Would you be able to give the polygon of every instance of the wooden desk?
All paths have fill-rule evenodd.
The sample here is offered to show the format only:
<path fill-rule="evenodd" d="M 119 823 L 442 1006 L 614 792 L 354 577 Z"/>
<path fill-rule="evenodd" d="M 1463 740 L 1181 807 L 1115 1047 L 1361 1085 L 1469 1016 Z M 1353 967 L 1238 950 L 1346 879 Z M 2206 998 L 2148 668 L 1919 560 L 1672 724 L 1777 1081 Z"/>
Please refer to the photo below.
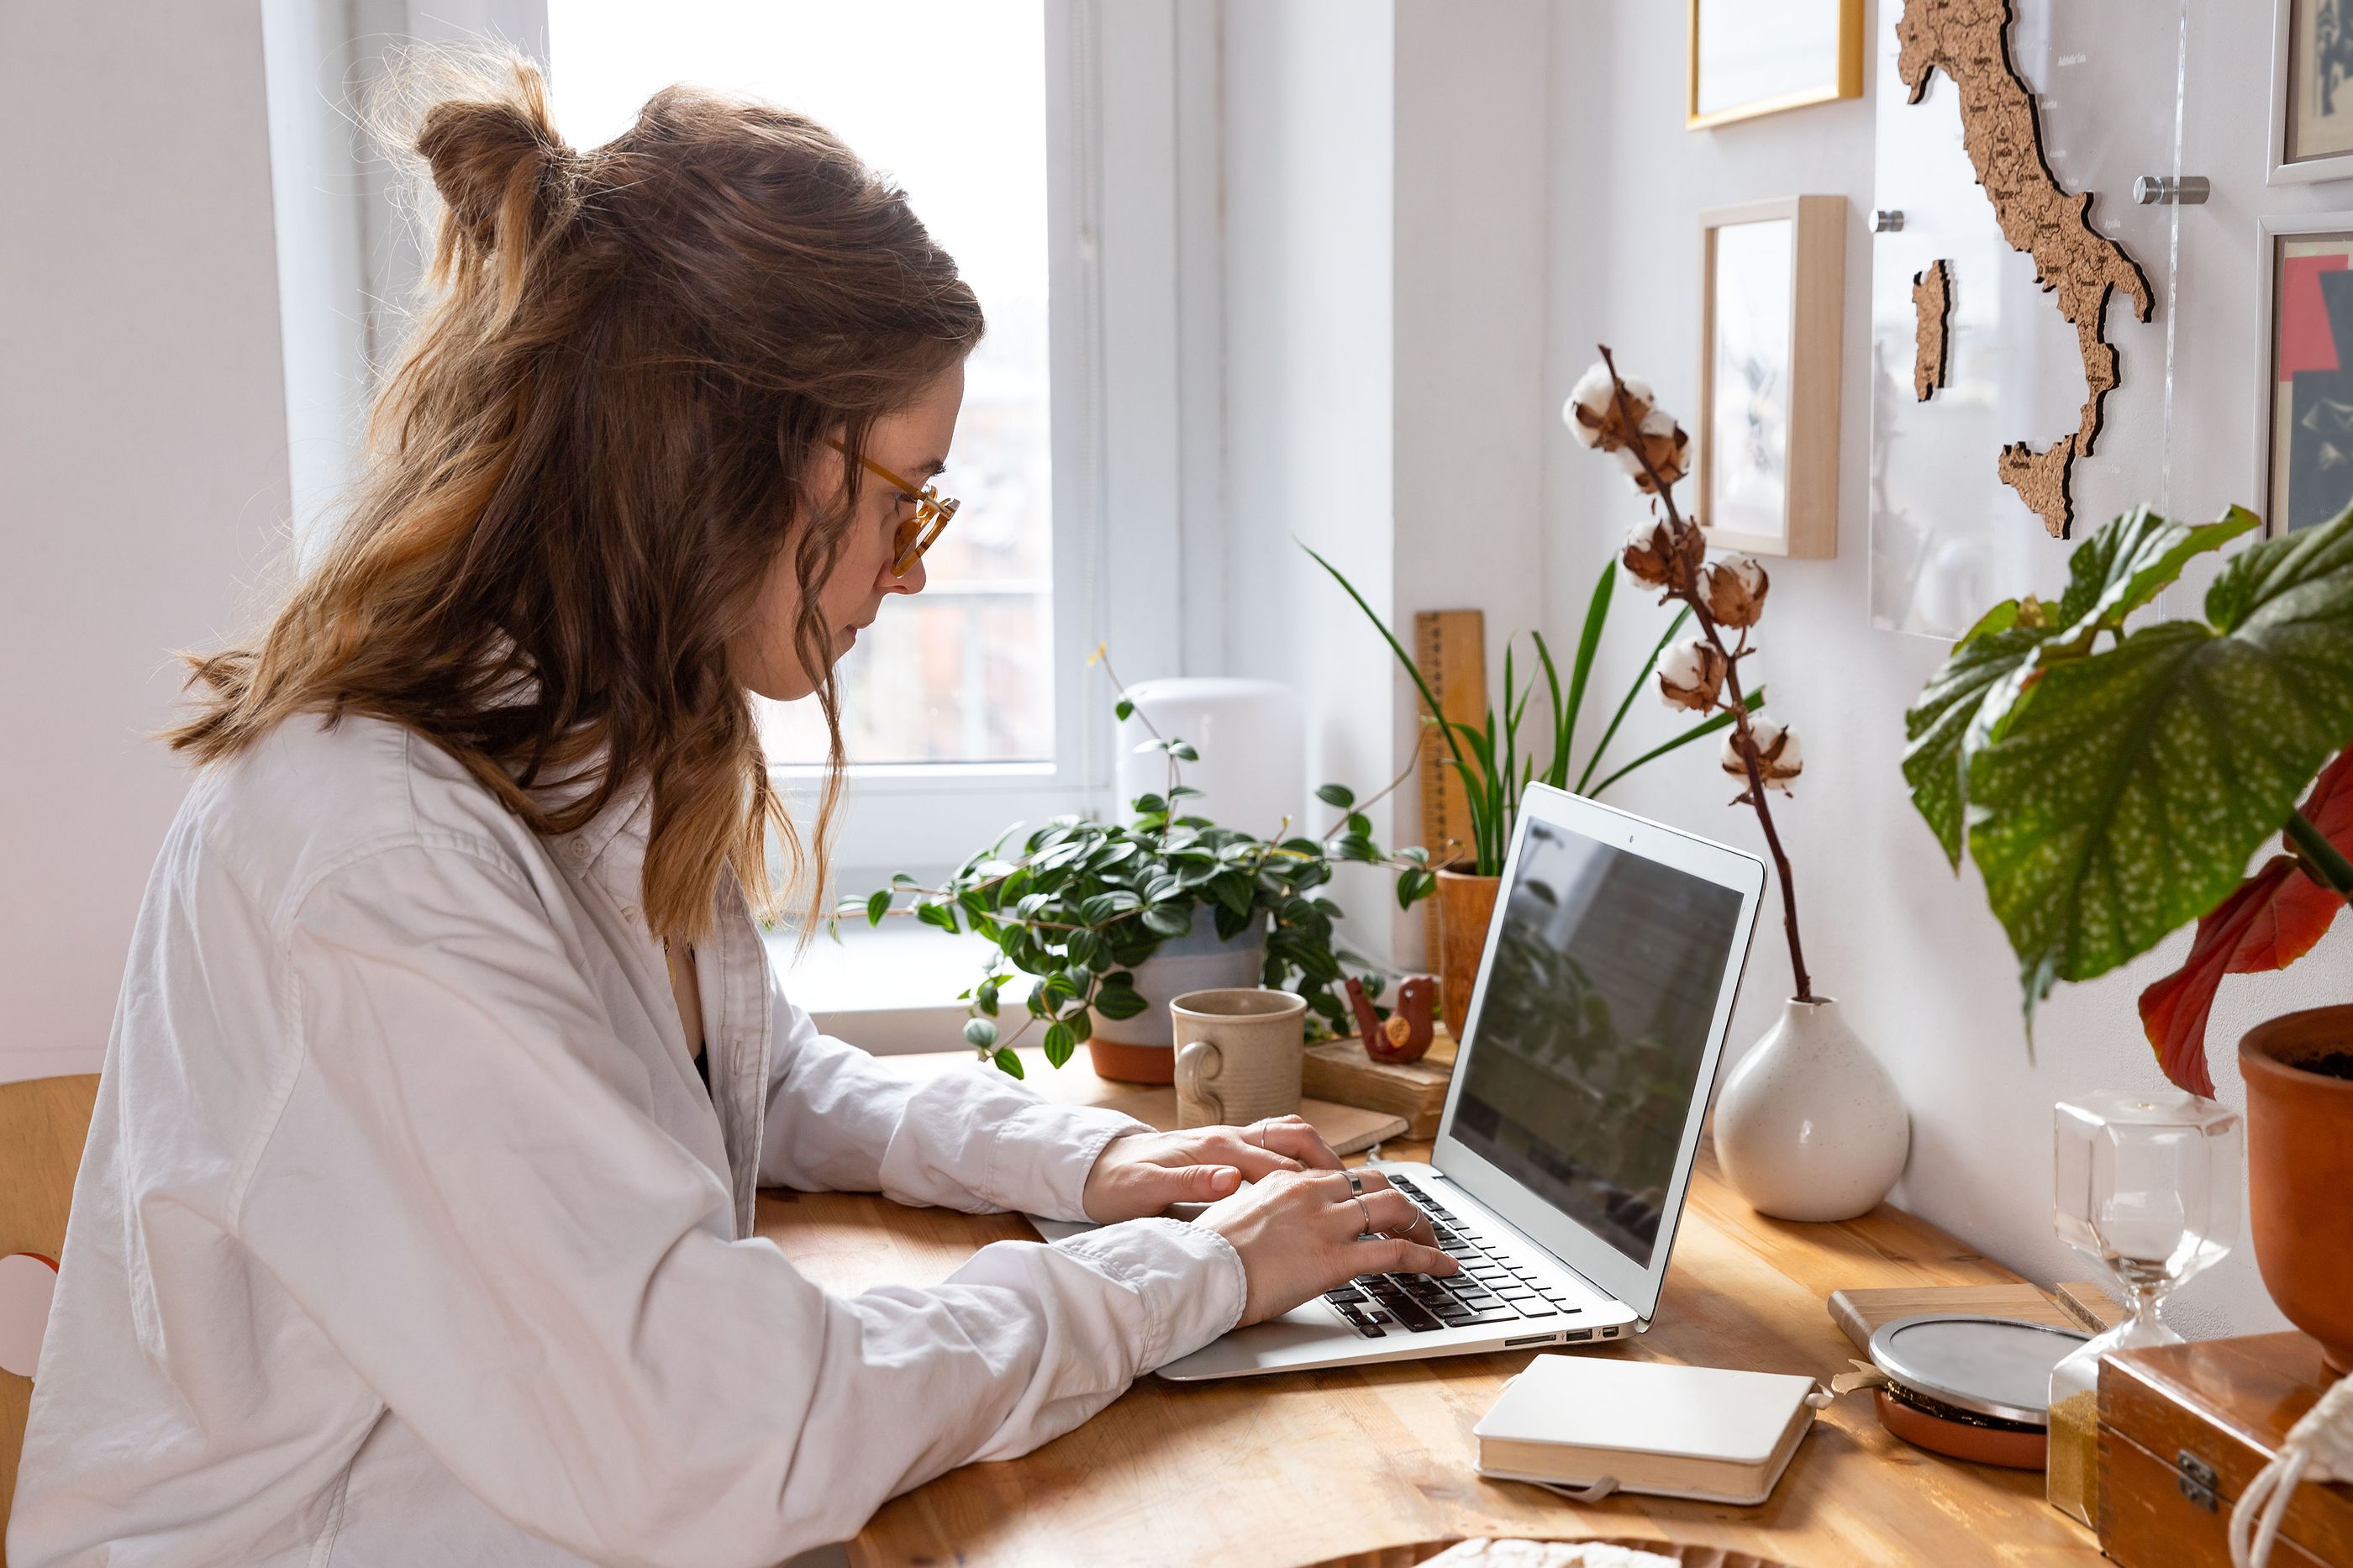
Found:
<path fill-rule="evenodd" d="M 1532 1352 L 1338 1369 L 1181 1387 L 1147 1377 L 1087 1424 L 1018 1461 L 966 1466 L 886 1505 L 849 1549 L 853 1564 L 1126 1564 L 1285 1568 L 1398 1542 L 1455 1535 L 1638 1536 L 1708 1543 L 1810 1568 L 1862 1564 L 2005 1565 L 2101 1562 L 2094 1537 L 2043 1503 L 2042 1475 L 1957 1464 L 1908 1447 L 1882 1429 L 1866 1397 L 1850 1395 L 1822 1414 L 1768 1503 L 1750 1509 L 1626 1497 L 1577 1507 L 1532 1487 L 1479 1479 L 1471 1428 Z M 1831 1376 L 1854 1352 L 1825 1310 L 1829 1292 L 1843 1287 L 2009 1282 L 2018 1278 L 1932 1227 L 1887 1205 L 1853 1223 L 1806 1226 L 1765 1219 L 1733 1194 L 1706 1159 L 1694 1182 L 1653 1331 L 1597 1353 Z M 758 1226 L 810 1276 L 835 1291 L 938 1281 L 987 1242 L 1035 1236 L 1019 1217 L 907 1209 L 871 1196 L 764 1193 Z M 1101 1091 L 1081 1057 L 1057 1075 L 1032 1067 L 1032 1078 L 1053 1097 L 1084 1103 Z M 889 1059 L 915 1074 L 969 1068 L 969 1054 Z M 1390 1158 L 1426 1159 L 1428 1144 L 1390 1143 Z"/>

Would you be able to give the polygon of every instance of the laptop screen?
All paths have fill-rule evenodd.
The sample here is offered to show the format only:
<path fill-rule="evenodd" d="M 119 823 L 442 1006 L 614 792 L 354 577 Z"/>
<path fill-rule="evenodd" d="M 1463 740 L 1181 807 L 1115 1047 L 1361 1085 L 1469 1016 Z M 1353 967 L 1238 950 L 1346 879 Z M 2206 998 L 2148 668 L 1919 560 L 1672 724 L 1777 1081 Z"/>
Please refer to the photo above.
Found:
<path fill-rule="evenodd" d="M 1451 1131 L 1461 1143 L 1645 1268 L 1649 1268 L 1727 965 L 1735 958 L 1743 900 L 1737 890 L 1542 820 L 1525 820 L 1515 875 L 1506 892 Z"/>

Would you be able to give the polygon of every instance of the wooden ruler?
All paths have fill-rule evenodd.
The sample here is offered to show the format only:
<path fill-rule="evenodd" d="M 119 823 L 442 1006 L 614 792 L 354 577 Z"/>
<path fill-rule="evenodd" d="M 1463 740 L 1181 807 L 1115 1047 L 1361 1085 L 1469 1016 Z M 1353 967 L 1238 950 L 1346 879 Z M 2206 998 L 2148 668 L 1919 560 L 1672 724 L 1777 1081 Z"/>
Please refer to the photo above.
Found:
<path fill-rule="evenodd" d="M 1472 609 L 1417 612 L 1413 645 L 1418 670 L 1437 698 L 1441 717 L 1464 725 L 1481 725 L 1488 704 L 1482 611 Z M 1467 866 L 1472 858 L 1472 829 L 1465 792 L 1451 763 L 1451 755 L 1442 737 L 1432 731 L 1424 736 L 1419 767 L 1421 816 L 1419 842 L 1431 852 L 1433 865 L 1457 858 Z M 1437 900 L 1425 903 L 1430 951 L 1435 955 L 1439 943 Z M 1450 854 L 1446 847 L 1451 842 L 1458 847 Z"/>

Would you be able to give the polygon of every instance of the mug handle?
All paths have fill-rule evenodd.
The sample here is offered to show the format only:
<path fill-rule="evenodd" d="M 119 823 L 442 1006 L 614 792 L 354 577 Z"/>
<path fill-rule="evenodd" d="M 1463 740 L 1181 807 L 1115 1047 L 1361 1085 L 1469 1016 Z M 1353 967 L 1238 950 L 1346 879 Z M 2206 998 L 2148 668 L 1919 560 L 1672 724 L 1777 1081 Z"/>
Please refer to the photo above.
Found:
<path fill-rule="evenodd" d="M 1221 1098 L 1206 1085 L 1219 1079 L 1222 1067 L 1222 1054 L 1213 1040 L 1200 1038 L 1188 1043 L 1178 1052 L 1176 1063 L 1176 1079 L 1184 1093 L 1205 1105 L 1208 1113 L 1208 1125 L 1221 1125 L 1225 1120 Z"/>

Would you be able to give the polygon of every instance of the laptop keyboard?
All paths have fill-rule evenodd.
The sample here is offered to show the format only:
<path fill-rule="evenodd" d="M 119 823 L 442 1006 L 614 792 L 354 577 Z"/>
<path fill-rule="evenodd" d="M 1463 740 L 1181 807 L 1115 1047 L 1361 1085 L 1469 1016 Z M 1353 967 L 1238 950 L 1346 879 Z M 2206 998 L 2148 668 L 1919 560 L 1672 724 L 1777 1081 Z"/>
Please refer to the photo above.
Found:
<path fill-rule="evenodd" d="M 1419 1206 L 1430 1221 L 1437 1247 L 1457 1259 L 1461 1272 L 1445 1278 L 1410 1274 L 1363 1276 L 1324 1297 L 1362 1336 L 1379 1339 L 1393 1331 L 1429 1332 L 1450 1328 L 1567 1318 L 1580 1311 L 1558 1287 L 1545 1281 L 1527 1265 L 1491 1251 L 1475 1231 L 1407 1178 L 1395 1175 L 1389 1184 Z"/>

